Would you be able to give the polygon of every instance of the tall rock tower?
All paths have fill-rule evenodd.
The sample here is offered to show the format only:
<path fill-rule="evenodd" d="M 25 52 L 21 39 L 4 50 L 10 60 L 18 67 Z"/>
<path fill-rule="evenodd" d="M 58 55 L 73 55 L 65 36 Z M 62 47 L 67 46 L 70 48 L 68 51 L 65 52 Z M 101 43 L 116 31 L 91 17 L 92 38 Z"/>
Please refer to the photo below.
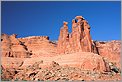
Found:
<path fill-rule="evenodd" d="M 72 20 L 72 32 L 70 33 L 68 32 L 68 28 L 67 24 L 69 23 L 65 22 L 64 21 L 63 26 L 60 30 L 60 33 L 58 41 L 58 52 L 61 53 L 69 53 L 81 51 L 84 52 L 94 52 L 95 46 L 92 41 L 90 34 L 90 27 L 87 21 L 81 16 L 76 16 L 75 19 Z"/>

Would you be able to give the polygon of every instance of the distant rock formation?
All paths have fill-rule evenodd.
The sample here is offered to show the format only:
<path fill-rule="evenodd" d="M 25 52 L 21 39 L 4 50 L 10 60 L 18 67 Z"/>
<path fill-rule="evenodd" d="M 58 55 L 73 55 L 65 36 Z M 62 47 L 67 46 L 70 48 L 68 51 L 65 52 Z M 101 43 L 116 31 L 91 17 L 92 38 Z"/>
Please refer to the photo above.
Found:
<path fill-rule="evenodd" d="M 95 52 L 97 51 L 93 49 L 96 49 L 94 44 L 93 43 L 92 39 L 91 38 L 90 31 L 90 27 L 87 21 L 81 16 L 76 16 L 75 19 L 72 20 L 72 31 L 70 34 L 68 31 L 68 25 L 67 27 L 68 22 L 64 22 L 63 25 L 64 26 L 60 29 L 60 33 L 58 41 L 58 52 L 61 53 L 68 53 L 81 51 L 84 52 Z"/>

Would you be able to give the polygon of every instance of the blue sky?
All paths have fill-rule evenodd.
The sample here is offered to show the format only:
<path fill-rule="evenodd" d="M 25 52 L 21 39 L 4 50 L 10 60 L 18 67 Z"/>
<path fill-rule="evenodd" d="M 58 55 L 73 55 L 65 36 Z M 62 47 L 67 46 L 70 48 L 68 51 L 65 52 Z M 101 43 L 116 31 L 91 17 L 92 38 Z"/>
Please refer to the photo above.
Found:
<path fill-rule="evenodd" d="M 68 2 L 70 1 L 60 2 L 49 2 L 35 1 L 37 2 L 31 1 L 23 1 L 25 2 L 19 1 L 9 1 L 4 2 L 2 1 L 1 7 L 2 27 L 1 29 L 2 33 L 5 33 L 10 35 L 14 33 L 19 35 L 18 36 L 18 37 L 35 36 L 45 36 L 45 35 L 50 37 L 50 40 L 57 40 L 58 38 L 60 29 L 63 23 L 63 21 L 67 21 L 68 23 L 69 28 L 69 32 L 71 32 L 71 25 L 72 19 L 74 19 L 76 15 L 81 15 L 87 20 L 91 27 L 91 35 L 93 40 L 103 41 L 114 40 L 120 40 L 121 38 L 121 2 L 119 1 L 103 1 L 99 2 L 91 1 Z"/>

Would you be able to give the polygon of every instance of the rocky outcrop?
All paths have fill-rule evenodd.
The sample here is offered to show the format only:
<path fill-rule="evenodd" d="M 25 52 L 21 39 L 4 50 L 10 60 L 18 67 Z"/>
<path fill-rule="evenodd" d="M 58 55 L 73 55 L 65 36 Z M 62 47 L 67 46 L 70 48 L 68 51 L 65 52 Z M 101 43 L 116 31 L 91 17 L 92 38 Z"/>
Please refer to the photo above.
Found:
<path fill-rule="evenodd" d="M 58 40 L 58 44 L 57 49 L 59 54 L 75 53 L 78 52 L 90 52 L 95 53 L 101 56 L 102 57 L 107 58 L 108 61 L 114 63 L 117 67 L 121 68 L 120 61 L 120 48 L 121 42 L 119 41 L 111 41 L 105 42 L 97 41 L 93 41 L 91 38 L 90 31 L 90 27 L 88 23 L 88 21 L 87 21 L 81 16 L 76 16 L 75 19 L 72 20 L 72 31 L 70 34 L 68 31 L 68 22 L 64 22 L 63 25 L 60 30 L 60 34 Z"/>
<path fill-rule="evenodd" d="M 14 68 L 16 69 L 22 66 L 24 62 L 24 59 L 26 58 L 22 58 L 8 57 L 1 57 L 1 65 L 5 68 L 9 68 L 7 69 Z"/>
<path fill-rule="evenodd" d="M 99 53 L 99 55 L 105 58 L 109 61 L 114 63 L 114 65 L 115 63 L 117 67 L 121 68 L 120 62 L 121 56 L 120 57 L 121 53 L 121 41 L 114 40 L 112 41 L 107 41 L 109 42 L 105 41 L 107 42 L 103 41 L 96 41 L 95 43 Z"/>
<path fill-rule="evenodd" d="M 49 42 L 49 37 L 47 36 L 33 36 L 22 38 L 16 38 L 17 35 L 16 34 L 10 35 L 10 36 L 6 34 L 2 34 L 1 38 L 2 46 L 2 56 L 5 57 L 12 57 L 21 58 L 32 57 L 30 56 L 35 57 L 37 57 L 41 55 L 45 56 L 49 56 L 47 55 L 52 54 L 52 57 L 56 52 L 56 43 L 54 43 L 50 41 Z"/>
<path fill-rule="evenodd" d="M 61 53 L 69 53 L 81 51 L 84 52 L 94 52 L 95 50 L 94 51 L 95 47 L 94 49 L 95 46 L 92 41 L 90 34 L 90 27 L 87 21 L 81 16 L 76 16 L 76 18 L 72 20 L 72 32 L 70 33 L 68 32 L 68 28 L 67 24 L 69 23 L 65 22 L 63 23 L 63 27 L 61 28 L 59 37 L 58 42 L 58 52 Z"/>
<path fill-rule="evenodd" d="M 48 36 L 31 36 L 29 37 L 21 38 L 17 38 L 26 46 L 27 46 L 28 51 L 32 52 L 32 57 L 37 57 L 42 55 L 45 56 L 49 56 L 57 54 L 56 53 L 56 44 L 50 41 Z"/>
<path fill-rule="evenodd" d="M 14 34 L 10 36 L 6 34 L 2 34 L 1 38 L 2 48 L 2 56 L 5 57 L 10 57 L 23 58 L 29 57 L 31 54 L 27 49 L 25 45 L 20 42 L 16 37 L 18 35 Z"/>
<path fill-rule="evenodd" d="M 101 56 L 93 53 L 85 52 L 76 52 L 78 53 L 67 54 L 59 55 L 51 57 L 47 57 L 41 56 L 39 57 L 26 59 L 21 67 L 24 68 L 25 68 L 30 65 L 34 64 L 34 62 L 39 62 L 41 59 L 43 62 L 43 64 L 39 65 L 42 69 L 42 67 L 45 68 L 52 62 L 50 61 L 55 61 L 61 65 L 62 66 L 68 65 L 69 66 L 73 67 L 77 67 L 84 70 L 96 70 L 102 72 L 106 71 L 105 70 L 105 65 L 103 60 Z"/>

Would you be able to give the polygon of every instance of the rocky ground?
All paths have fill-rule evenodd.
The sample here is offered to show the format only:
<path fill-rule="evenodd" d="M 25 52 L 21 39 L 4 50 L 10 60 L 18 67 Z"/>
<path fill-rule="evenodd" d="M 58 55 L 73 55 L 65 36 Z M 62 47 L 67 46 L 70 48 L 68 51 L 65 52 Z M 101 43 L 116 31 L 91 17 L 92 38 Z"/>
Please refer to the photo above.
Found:
<path fill-rule="evenodd" d="M 119 81 L 120 79 L 120 72 L 116 73 L 118 72 L 113 71 L 101 73 L 102 72 L 96 71 L 82 70 L 76 67 L 71 67 L 67 65 L 68 66 L 61 66 L 57 63 L 53 61 L 52 62 L 48 67 L 44 68 L 39 67 L 39 64 L 43 64 L 43 61 L 39 61 L 41 62 L 37 62 L 32 65 L 29 66 L 25 69 L 18 69 L 20 68 L 16 69 L 14 68 L 8 69 L 4 69 L 2 66 L 2 80 L 9 80 L 22 81 L 20 80 L 27 81 L 33 81 L 31 80 L 38 81 L 47 81 L 45 80 L 55 81 L 59 80 L 66 81 L 72 81 L 77 80 L 84 81 L 88 80 L 92 81 L 97 80 L 110 80 Z"/>
<path fill-rule="evenodd" d="M 72 81 L 76 80 L 85 81 L 90 80 L 88 81 L 99 80 L 109 80 L 120 81 L 121 79 L 121 73 L 120 68 L 119 68 L 115 65 L 110 65 L 109 63 L 111 62 L 102 61 L 103 58 L 96 54 L 86 52 L 82 52 L 80 53 L 68 54 L 55 56 L 53 57 L 43 57 L 25 58 L 10 58 L 2 57 L 2 75 L 1 79 L 4 81 L 8 80 L 25 81 L 48 81 L 46 80 L 53 81 L 60 81 L 58 80 L 65 81 Z M 106 64 L 106 67 L 103 65 Z M 54 60 L 56 61 L 53 61 Z M 107 66 L 108 65 L 108 68 Z"/>

